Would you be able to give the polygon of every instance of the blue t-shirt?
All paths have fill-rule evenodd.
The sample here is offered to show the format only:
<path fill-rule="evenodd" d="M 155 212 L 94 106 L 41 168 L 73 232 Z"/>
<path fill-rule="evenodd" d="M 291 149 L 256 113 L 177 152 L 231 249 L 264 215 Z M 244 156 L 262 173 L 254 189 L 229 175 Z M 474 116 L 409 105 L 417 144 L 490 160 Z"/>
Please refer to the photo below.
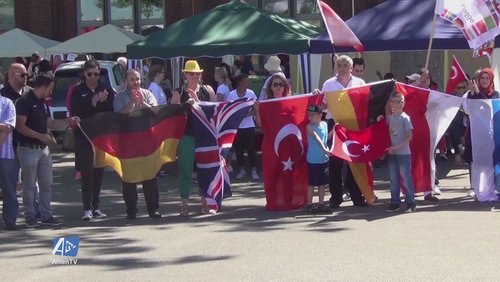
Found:
<path fill-rule="evenodd" d="M 398 145 L 404 140 L 405 140 L 407 135 L 413 128 L 410 118 L 404 111 L 401 115 L 391 115 L 387 117 L 387 121 L 389 125 L 391 141 L 391 145 L 394 146 Z M 410 149 L 409 142 L 402 147 L 393 154 L 398 155 L 407 155 L 411 154 Z"/>
<path fill-rule="evenodd" d="M 328 156 L 324 152 L 321 146 L 317 142 L 314 137 L 308 134 L 308 143 L 307 162 L 314 164 L 322 164 L 328 162 Z M 327 145 L 328 129 L 327 123 L 322 120 L 319 124 L 315 124 L 311 123 L 310 126 L 319 137 L 322 142 L 325 146 Z"/>

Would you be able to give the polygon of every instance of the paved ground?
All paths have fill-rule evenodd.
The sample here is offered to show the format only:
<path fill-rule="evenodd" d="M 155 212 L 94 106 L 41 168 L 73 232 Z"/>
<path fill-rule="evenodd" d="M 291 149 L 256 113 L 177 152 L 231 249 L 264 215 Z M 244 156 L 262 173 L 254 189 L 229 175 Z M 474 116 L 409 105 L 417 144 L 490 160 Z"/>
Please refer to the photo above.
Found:
<path fill-rule="evenodd" d="M 61 280 L 136 281 L 208 281 L 270 280 L 277 281 L 333 280 L 338 281 L 500 281 L 500 213 L 494 210 L 500 208 L 499 203 L 477 203 L 466 197 L 468 182 L 465 168 L 445 163 L 438 163 L 443 195 L 438 203 L 423 202 L 420 196 L 417 213 L 388 215 L 383 211 L 389 198 L 386 170 L 382 168 L 376 169 L 376 193 L 380 199 L 374 207 L 356 208 L 348 202 L 330 216 L 305 216 L 304 211 L 286 212 L 266 212 L 262 183 L 238 183 L 234 185 L 234 197 L 224 202 L 224 212 L 215 216 L 203 216 L 195 213 L 191 218 L 179 218 L 175 177 L 160 178 L 161 209 L 165 217 L 158 220 L 147 219 L 142 194 L 139 200 L 141 217 L 134 221 L 124 219 L 124 205 L 121 198 L 119 179 L 112 173 L 107 173 L 102 195 L 102 209 L 110 215 L 108 219 L 82 223 L 79 186 L 73 179 L 72 154 L 56 154 L 55 163 L 54 212 L 65 224 L 57 228 L 22 229 L 16 232 L 0 231 L 0 272 L 2 281 L 57 281 Z M 52 265 L 53 259 L 64 258 L 51 255 L 52 241 L 59 236 L 79 236 L 81 240 L 76 265 Z M 199 211 L 199 202 L 192 206 L 193 211 Z"/>

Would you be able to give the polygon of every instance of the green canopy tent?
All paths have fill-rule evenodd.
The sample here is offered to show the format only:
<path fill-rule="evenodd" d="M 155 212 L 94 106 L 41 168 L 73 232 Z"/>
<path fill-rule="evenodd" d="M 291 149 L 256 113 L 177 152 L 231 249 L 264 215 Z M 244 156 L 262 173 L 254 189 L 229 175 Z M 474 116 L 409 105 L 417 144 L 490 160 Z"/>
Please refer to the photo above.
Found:
<path fill-rule="evenodd" d="M 263 55 L 280 53 L 291 54 L 298 54 L 307 53 L 309 49 L 309 41 L 318 36 L 323 30 L 311 24 L 301 21 L 282 17 L 278 15 L 265 12 L 239 0 L 235 0 L 205 12 L 179 21 L 163 30 L 153 33 L 143 40 L 137 41 L 127 46 L 127 54 L 129 59 L 156 58 L 168 59 L 178 57 L 220 57 L 226 55 L 236 55 L 259 54 Z"/>

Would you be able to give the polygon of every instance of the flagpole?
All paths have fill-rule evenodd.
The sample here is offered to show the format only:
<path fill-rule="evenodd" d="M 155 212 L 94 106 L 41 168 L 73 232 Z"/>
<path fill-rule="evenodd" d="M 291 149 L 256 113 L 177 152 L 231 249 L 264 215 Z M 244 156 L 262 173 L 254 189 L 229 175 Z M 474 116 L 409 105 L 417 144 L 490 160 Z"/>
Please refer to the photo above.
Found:
<path fill-rule="evenodd" d="M 425 65 L 424 69 L 428 70 L 429 63 L 430 59 L 431 52 L 433 41 L 434 36 L 435 32 L 436 22 L 437 15 L 434 11 L 434 15 L 433 17 L 431 31 L 429 43 L 427 53 Z"/>

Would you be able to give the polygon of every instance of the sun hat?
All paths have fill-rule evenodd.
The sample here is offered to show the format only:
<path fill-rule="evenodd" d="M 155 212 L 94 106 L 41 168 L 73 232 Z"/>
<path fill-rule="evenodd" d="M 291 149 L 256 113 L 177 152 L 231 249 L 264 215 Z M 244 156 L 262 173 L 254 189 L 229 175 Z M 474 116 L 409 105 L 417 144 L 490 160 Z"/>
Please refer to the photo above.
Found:
<path fill-rule="evenodd" d="M 281 62 L 281 60 L 276 56 L 270 56 L 268 60 L 264 66 L 265 69 L 270 72 L 281 72 L 282 70 L 280 66 Z"/>
<path fill-rule="evenodd" d="M 200 69 L 200 67 L 197 61 L 195 60 L 187 60 L 185 64 L 185 68 L 181 71 L 186 72 L 199 73 L 203 72 L 203 69 Z"/>

